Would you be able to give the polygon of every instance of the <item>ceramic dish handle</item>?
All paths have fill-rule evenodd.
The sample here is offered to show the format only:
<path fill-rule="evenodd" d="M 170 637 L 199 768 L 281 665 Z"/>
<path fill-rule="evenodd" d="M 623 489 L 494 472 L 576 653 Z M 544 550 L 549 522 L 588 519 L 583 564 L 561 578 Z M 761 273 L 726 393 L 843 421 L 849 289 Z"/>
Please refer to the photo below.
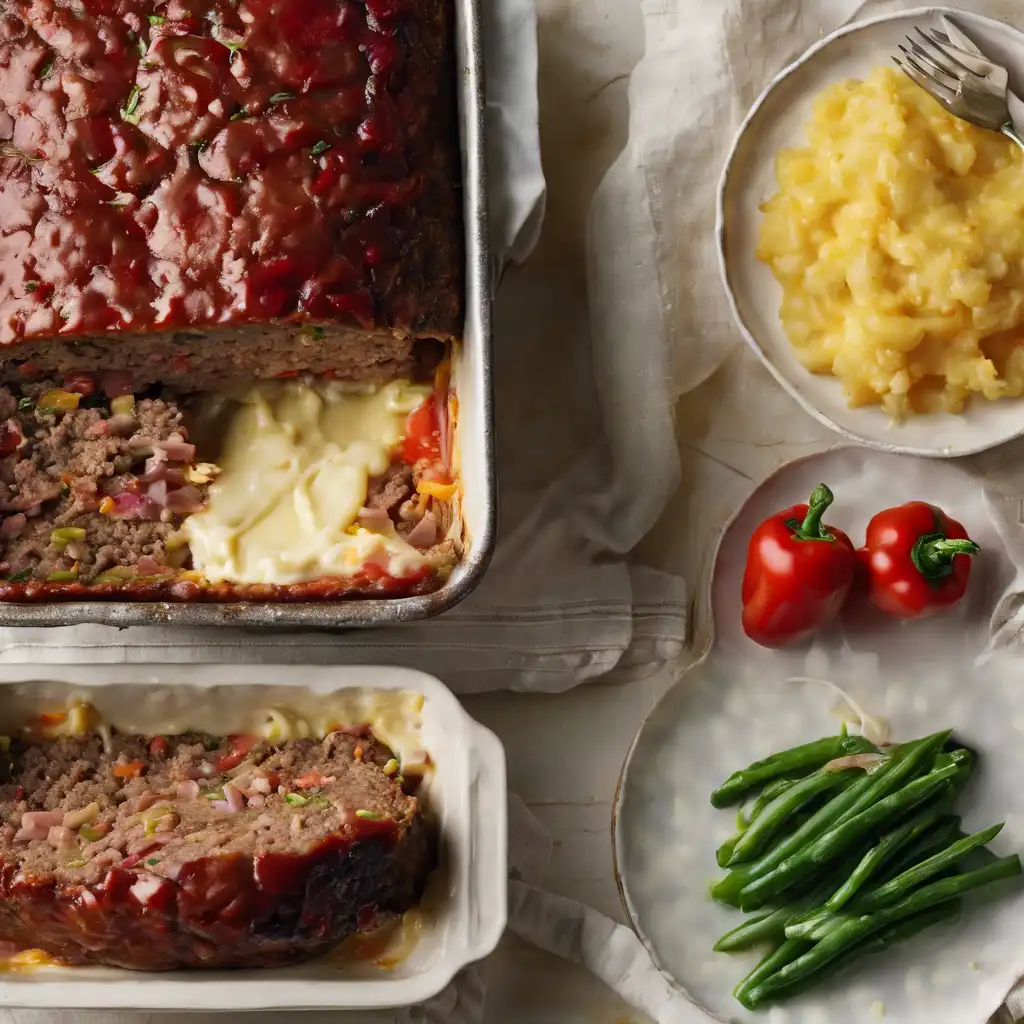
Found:
<path fill-rule="evenodd" d="M 495 949 L 506 927 L 508 914 L 507 890 L 508 862 L 507 778 L 505 752 L 501 743 L 491 731 L 474 723 L 473 765 L 474 773 L 471 807 L 471 854 L 469 868 L 470 886 L 473 902 L 468 938 L 468 951 L 473 960 L 483 959 Z"/>

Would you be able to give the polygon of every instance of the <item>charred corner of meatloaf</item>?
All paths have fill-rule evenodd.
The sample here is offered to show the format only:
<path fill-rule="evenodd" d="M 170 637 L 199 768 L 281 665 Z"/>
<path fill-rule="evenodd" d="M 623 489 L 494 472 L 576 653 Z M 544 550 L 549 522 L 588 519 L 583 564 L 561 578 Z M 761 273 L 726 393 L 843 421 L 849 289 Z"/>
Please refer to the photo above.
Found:
<path fill-rule="evenodd" d="M 96 378 L 82 373 L 65 379 L 28 382 L 18 388 L 0 387 L 0 576 L 14 582 L 37 580 L 93 582 L 156 575 L 187 567 L 188 547 L 175 541 L 183 518 L 202 507 L 211 475 L 195 465 L 195 448 L 188 440 L 177 399 L 172 393 L 155 389 L 133 395 L 130 382 L 115 373 Z"/>

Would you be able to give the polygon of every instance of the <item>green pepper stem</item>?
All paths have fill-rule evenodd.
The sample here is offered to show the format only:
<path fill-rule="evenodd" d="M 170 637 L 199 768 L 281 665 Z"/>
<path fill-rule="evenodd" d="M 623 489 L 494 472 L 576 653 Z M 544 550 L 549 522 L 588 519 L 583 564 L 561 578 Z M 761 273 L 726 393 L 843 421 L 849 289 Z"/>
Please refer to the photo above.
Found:
<path fill-rule="evenodd" d="M 921 535 L 915 543 L 911 552 L 911 559 L 917 570 L 928 580 L 936 580 L 952 574 L 954 558 L 959 554 L 976 555 L 981 550 L 976 543 L 968 539 L 950 539 L 940 533 Z"/>
<path fill-rule="evenodd" d="M 795 525 L 794 533 L 798 539 L 807 540 L 822 540 L 831 541 L 835 539 L 822 525 L 821 520 L 825 512 L 834 500 L 834 496 L 830 489 L 824 484 L 819 484 L 812 493 L 809 500 L 809 508 L 803 522 Z"/>

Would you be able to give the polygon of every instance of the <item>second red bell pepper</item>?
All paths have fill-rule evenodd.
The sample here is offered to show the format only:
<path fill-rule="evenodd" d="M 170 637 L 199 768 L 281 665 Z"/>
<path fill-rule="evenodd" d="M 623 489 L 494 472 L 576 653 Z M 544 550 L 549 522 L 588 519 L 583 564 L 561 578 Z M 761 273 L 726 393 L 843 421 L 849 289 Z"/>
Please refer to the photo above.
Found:
<path fill-rule="evenodd" d="M 877 513 L 867 526 L 865 546 L 857 553 L 866 573 L 868 600 L 881 611 L 898 618 L 911 619 L 929 616 L 947 609 L 958 602 L 965 593 L 973 556 L 981 549 L 969 538 L 964 527 L 935 506 L 921 501 L 913 501 Z"/>
<path fill-rule="evenodd" d="M 765 520 L 755 531 L 750 540 L 742 589 L 742 624 L 747 636 L 762 646 L 777 647 L 797 641 L 809 635 L 836 616 L 846 599 L 854 578 L 857 562 L 854 547 L 844 532 L 822 523 L 822 516 L 834 499 L 830 489 L 821 483 L 812 493 L 809 504 L 796 505 Z"/>

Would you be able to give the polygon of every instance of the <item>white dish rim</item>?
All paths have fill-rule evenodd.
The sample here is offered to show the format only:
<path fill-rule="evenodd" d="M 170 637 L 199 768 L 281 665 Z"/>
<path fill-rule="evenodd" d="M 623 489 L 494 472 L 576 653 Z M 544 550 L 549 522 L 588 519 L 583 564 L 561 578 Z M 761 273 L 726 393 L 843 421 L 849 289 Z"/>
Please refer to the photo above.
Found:
<path fill-rule="evenodd" d="M 817 54 L 841 38 L 882 23 L 938 15 L 964 16 L 1024 35 L 1020 29 L 999 20 L 969 10 L 941 5 L 928 5 L 890 12 L 845 24 L 815 43 L 773 77 L 746 114 L 732 141 L 719 180 L 716 197 L 715 246 L 720 279 L 727 298 L 732 317 L 744 340 L 776 381 L 801 407 L 823 425 L 850 441 L 887 453 L 942 459 L 957 458 L 980 453 L 1010 442 L 1024 435 L 1024 406 L 1021 412 L 1021 426 L 1016 432 L 962 446 L 936 448 L 886 442 L 861 434 L 838 423 L 805 396 L 770 358 L 743 319 L 732 284 L 726 249 L 725 200 L 738 149 L 751 124 L 776 88 Z M 1024 398 L 1010 400 L 1024 403 Z"/>

